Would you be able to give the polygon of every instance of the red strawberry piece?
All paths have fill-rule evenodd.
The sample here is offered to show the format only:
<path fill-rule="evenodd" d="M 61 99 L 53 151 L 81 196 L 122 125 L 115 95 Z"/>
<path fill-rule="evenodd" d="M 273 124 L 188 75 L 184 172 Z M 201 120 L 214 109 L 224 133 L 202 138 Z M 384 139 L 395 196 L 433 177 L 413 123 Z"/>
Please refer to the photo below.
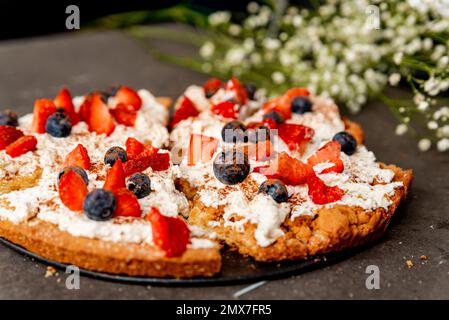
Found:
<path fill-rule="evenodd" d="M 66 157 L 63 163 L 64 168 L 65 167 L 70 166 L 78 166 L 86 170 L 89 170 L 90 166 L 90 158 L 87 150 L 83 145 L 79 144 L 66 156 Z"/>
<path fill-rule="evenodd" d="M 137 198 L 131 191 L 125 188 L 121 188 L 113 191 L 116 201 L 116 209 L 113 216 L 133 217 L 137 217 L 135 218 L 141 217 L 141 208 Z"/>
<path fill-rule="evenodd" d="M 78 174 L 73 171 L 67 171 L 61 178 L 58 185 L 59 189 L 59 195 L 62 202 L 68 208 L 73 211 L 79 211 L 83 210 L 83 205 L 84 199 L 88 192 L 87 186 L 82 178 Z"/>
<path fill-rule="evenodd" d="M 309 96 L 310 94 L 309 90 L 305 88 L 298 87 L 296 88 L 292 88 L 287 91 L 284 95 L 285 103 L 289 104 L 291 107 L 291 103 L 294 98 L 300 96 Z"/>
<path fill-rule="evenodd" d="M 237 119 L 238 115 L 238 105 L 231 101 L 224 101 L 212 106 L 211 109 L 212 113 L 219 115 L 225 118 Z"/>
<path fill-rule="evenodd" d="M 237 79 L 233 78 L 227 82 L 225 86 L 225 90 L 233 91 L 235 95 L 235 99 L 239 105 L 244 105 L 247 103 L 248 99 L 248 93 L 245 86 Z"/>
<path fill-rule="evenodd" d="M 14 158 L 26 153 L 26 152 L 35 150 L 37 145 L 37 139 L 33 136 L 23 136 L 18 139 L 12 143 L 7 146 L 5 150 L 8 155 Z"/>
<path fill-rule="evenodd" d="M 336 186 L 331 187 L 326 185 L 323 181 L 314 175 L 307 180 L 308 190 L 308 194 L 309 196 L 315 204 L 322 205 L 334 202 L 340 200 L 344 194 L 343 190 Z"/>
<path fill-rule="evenodd" d="M 104 134 L 109 135 L 114 131 L 115 127 L 112 115 L 110 113 L 108 107 L 102 99 L 99 94 L 94 94 L 92 100 L 91 110 L 90 112 L 88 124 L 89 124 L 89 130 L 98 134 Z"/>
<path fill-rule="evenodd" d="M 46 132 L 45 128 L 47 120 L 57 109 L 53 101 L 49 99 L 39 99 L 35 101 L 33 114 L 32 131 L 41 134 Z"/>
<path fill-rule="evenodd" d="M 283 123 L 278 126 L 278 134 L 281 139 L 285 142 L 290 150 L 294 150 L 299 152 L 302 154 L 305 150 L 307 143 L 311 140 L 314 135 L 314 131 L 312 128 L 301 125 L 295 124 L 291 124 Z"/>
<path fill-rule="evenodd" d="M 23 132 L 15 127 L 11 126 L 4 125 L 0 125 L 0 150 L 2 150 L 6 148 L 6 147 L 20 138 L 24 135 Z"/>
<path fill-rule="evenodd" d="M 188 166 L 194 166 L 198 161 L 205 162 L 211 160 L 215 152 L 218 145 L 218 140 L 212 137 L 196 134 L 192 134 L 190 137 L 189 147 L 188 154 Z"/>
<path fill-rule="evenodd" d="M 323 173 L 335 172 L 339 173 L 343 171 L 344 167 L 343 161 L 340 158 L 341 145 L 336 141 L 330 141 L 325 145 L 318 150 L 315 154 L 309 157 L 307 161 L 312 167 L 320 163 L 326 163 L 328 162 L 333 164 L 333 166 L 325 169 L 320 172 Z"/>
<path fill-rule="evenodd" d="M 74 106 L 72 101 L 72 97 L 68 89 L 64 87 L 59 92 L 54 100 L 54 103 L 57 108 L 62 108 L 64 109 L 72 124 L 73 125 L 77 124 L 79 121 L 79 117 L 77 113 L 75 111 Z"/>
<path fill-rule="evenodd" d="M 118 104 L 121 103 L 129 110 L 133 111 L 137 111 L 140 109 L 142 105 L 142 101 L 140 97 L 136 91 L 130 88 L 125 86 L 121 86 L 118 91 L 117 91 L 115 96 L 115 100 Z"/>
<path fill-rule="evenodd" d="M 256 143 L 251 143 L 245 146 L 245 151 L 250 159 L 254 159 L 258 161 L 267 161 L 273 156 L 274 152 L 273 147 L 271 141 L 267 140 L 265 141 L 260 141 Z"/>
<path fill-rule="evenodd" d="M 147 168 L 151 167 L 153 171 L 162 171 L 167 170 L 170 166 L 170 153 L 152 153 L 150 150 L 146 150 L 134 159 L 129 159 L 124 165 L 124 169 L 127 176 L 146 170 Z"/>
<path fill-rule="evenodd" d="M 268 128 L 271 129 L 277 129 L 278 127 L 278 125 L 274 119 L 270 118 L 265 118 L 267 119 L 264 119 L 262 124 Z"/>
<path fill-rule="evenodd" d="M 294 185 L 298 185 L 306 183 L 310 176 L 314 175 L 313 169 L 310 165 L 306 164 L 295 158 L 290 157 L 287 153 L 283 152 L 277 156 L 277 158 L 272 160 L 269 166 L 265 166 L 259 167 L 254 169 L 254 171 L 265 175 L 269 178 L 274 178 L 282 180 L 285 184 Z"/>
<path fill-rule="evenodd" d="M 183 96 L 180 101 L 179 106 L 175 111 L 171 122 L 169 126 L 172 128 L 178 124 L 180 122 L 190 117 L 194 117 L 198 115 L 199 113 L 194 104 L 190 99 L 185 96 Z"/>
<path fill-rule="evenodd" d="M 126 152 L 129 159 L 134 159 L 138 157 L 145 149 L 145 145 L 140 142 L 136 139 L 132 137 L 130 137 L 125 141 Z"/>
<path fill-rule="evenodd" d="M 189 242 L 190 232 L 185 222 L 180 217 L 168 217 L 161 214 L 157 208 L 152 208 L 146 217 L 146 220 L 150 221 L 152 227 L 153 241 L 155 245 L 165 252 L 166 257 L 174 257 L 181 256 L 186 250 Z"/>
<path fill-rule="evenodd" d="M 137 112 L 133 110 L 129 110 L 129 109 L 125 104 L 121 103 L 118 103 L 115 108 L 111 110 L 110 111 L 114 118 L 117 123 L 122 124 L 126 126 L 134 126 L 137 118 Z"/>
<path fill-rule="evenodd" d="M 223 86 L 222 81 L 216 78 L 212 78 L 208 80 L 203 84 L 203 88 L 205 93 L 206 98 L 210 98 Z"/>
<path fill-rule="evenodd" d="M 282 97 L 277 97 L 266 102 L 263 107 L 264 112 L 267 113 L 271 111 L 276 111 L 280 113 L 283 117 L 286 120 L 291 118 L 292 113 L 291 106 L 290 104 L 286 102 L 286 100 L 283 95 Z"/>
<path fill-rule="evenodd" d="M 126 188 L 126 183 L 125 181 L 126 177 L 123 165 L 121 161 L 122 160 L 117 160 L 112 167 L 108 170 L 103 188 L 110 191 L 114 191 L 119 189 L 122 188 Z"/>
<path fill-rule="evenodd" d="M 78 115 L 79 119 L 87 123 L 89 123 L 91 110 L 92 102 L 92 95 L 90 94 L 86 96 L 85 95 L 84 100 L 79 109 L 79 111 Z"/>

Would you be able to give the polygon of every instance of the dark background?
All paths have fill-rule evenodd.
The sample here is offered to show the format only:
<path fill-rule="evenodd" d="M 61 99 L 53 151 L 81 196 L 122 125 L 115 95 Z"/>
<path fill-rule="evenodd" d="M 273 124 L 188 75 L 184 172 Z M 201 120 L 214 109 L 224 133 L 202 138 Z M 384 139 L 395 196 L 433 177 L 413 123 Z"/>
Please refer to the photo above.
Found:
<path fill-rule="evenodd" d="M 65 32 L 65 20 L 67 16 L 65 10 L 67 6 L 73 4 L 78 6 L 80 10 L 81 23 L 86 24 L 100 17 L 108 15 L 122 12 L 144 10 L 152 10 L 166 8 L 178 4 L 182 4 L 199 10 L 205 13 L 220 10 L 244 11 L 249 1 L 230 0 L 222 1 L 214 1 L 200 0 L 190 1 L 156 0 L 158 1 L 144 0 L 111 1 L 99 0 L 80 0 L 70 1 L 66 0 L 50 1 L 32 1 L 2 0 L 0 4 L 0 39 L 8 39 L 20 37 L 26 37 L 59 32 Z"/>

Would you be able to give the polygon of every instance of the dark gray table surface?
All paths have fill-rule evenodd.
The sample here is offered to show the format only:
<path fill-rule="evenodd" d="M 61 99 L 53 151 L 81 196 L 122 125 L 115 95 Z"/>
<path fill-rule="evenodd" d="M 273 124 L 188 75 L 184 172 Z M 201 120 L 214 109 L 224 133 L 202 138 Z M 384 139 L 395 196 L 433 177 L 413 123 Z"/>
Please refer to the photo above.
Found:
<path fill-rule="evenodd" d="M 355 298 L 406 299 L 427 298 L 434 299 L 449 298 L 449 156 L 434 151 L 423 153 L 418 151 L 412 138 L 394 136 L 395 121 L 384 106 L 378 103 L 371 103 L 361 114 L 352 118 L 363 125 L 367 136 L 367 145 L 381 161 L 415 169 L 415 178 L 409 199 L 401 208 L 392 222 L 386 235 L 379 243 L 342 262 L 314 271 L 284 279 L 271 281 L 240 297 L 251 299 L 284 299 Z M 97 32 L 93 33 L 73 33 L 4 42 L 0 42 L 0 108 L 13 108 L 22 114 L 31 111 L 34 99 L 41 97 L 53 97 L 61 85 L 65 84 L 76 94 L 82 94 L 96 88 L 107 88 L 110 84 L 123 83 L 137 88 L 146 87 L 158 95 L 178 96 L 190 83 L 201 83 L 206 77 L 199 74 L 154 60 L 127 35 L 119 32 Z M 82 277 L 80 290 L 68 290 L 65 286 L 66 275 L 61 272 L 56 276 L 45 278 L 46 266 L 0 245 L 0 299 L 30 298 L 83 299 L 199 299 L 204 298 L 233 299 L 233 293 L 249 285 L 210 287 L 166 287 L 119 284 Z M 368 265 L 377 265 L 380 270 L 380 290 L 368 290 L 365 285 L 366 276 L 365 270 Z M 406 260 L 412 260 L 415 265 L 409 269 L 406 265 Z M 425 263 L 418 258 L 422 255 L 429 256 Z"/>

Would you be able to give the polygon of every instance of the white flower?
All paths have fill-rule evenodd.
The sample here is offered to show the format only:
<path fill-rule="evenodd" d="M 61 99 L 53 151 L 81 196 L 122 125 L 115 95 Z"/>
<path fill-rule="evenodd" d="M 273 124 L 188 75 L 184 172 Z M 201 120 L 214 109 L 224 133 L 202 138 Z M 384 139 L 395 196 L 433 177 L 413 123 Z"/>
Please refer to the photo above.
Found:
<path fill-rule="evenodd" d="M 253 1 L 251 2 L 249 2 L 247 6 L 247 10 L 248 12 L 253 14 L 258 12 L 259 8 L 260 8 L 258 3 Z"/>
<path fill-rule="evenodd" d="M 429 107 L 429 103 L 426 101 L 421 101 L 418 103 L 418 107 L 417 107 L 419 111 L 426 111 Z"/>
<path fill-rule="evenodd" d="M 400 136 L 405 134 L 408 130 L 408 128 L 406 124 L 399 124 L 396 128 L 395 133 Z"/>
<path fill-rule="evenodd" d="M 447 138 L 443 138 L 437 142 L 437 149 L 442 152 L 449 150 L 449 139 Z"/>
<path fill-rule="evenodd" d="M 442 127 L 438 129 L 440 136 L 445 137 L 449 137 L 449 125 L 445 125 Z"/>
<path fill-rule="evenodd" d="M 231 24 L 228 29 L 229 34 L 233 36 L 238 36 L 241 32 L 242 28 L 239 25 L 235 24 Z"/>
<path fill-rule="evenodd" d="M 397 65 L 399 65 L 402 61 L 403 57 L 403 53 L 402 52 L 398 52 L 394 54 L 393 59 L 394 63 Z"/>
<path fill-rule="evenodd" d="M 389 76 L 388 81 L 391 86 L 397 86 L 401 79 L 401 75 L 398 73 L 394 73 Z"/>
<path fill-rule="evenodd" d="M 424 152 L 429 150 L 431 146 L 431 141 L 428 139 L 426 138 L 422 138 L 424 139 L 419 140 L 418 145 L 419 150 L 423 151 Z"/>
<path fill-rule="evenodd" d="M 263 41 L 263 46 L 268 50 L 275 50 L 281 47 L 281 43 L 278 39 L 270 38 L 265 38 Z"/>
<path fill-rule="evenodd" d="M 447 117 L 445 118 L 449 117 L 449 107 L 445 106 L 443 106 L 438 110 L 434 112 L 433 117 L 435 120 L 439 120 L 440 118 Z"/>
<path fill-rule="evenodd" d="M 260 54 L 256 52 L 250 55 L 250 60 L 253 65 L 260 65 L 261 61 L 262 63 L 262 58 Z"/>
<path fill-rule="evenodd" d="M 433 96 L 437 95 L 440 91 L 439 85 L 440 86 L 439 80 L 432 76 L 424 83 L 424 89 L 429 95 Z"/>
<path fill-rule="evenodd" d="M 431 130 L 434 130 L 438 128 L 438 123 L 435 121 L 430 121 L 427 123 L 427 127 Z"/>
<path fill-rule="evenodd" d="M 246 38 L 243 43 L 243 47 L 249 52 L 253 50 L 255 45 L 255 43 L 254 39 L 250 38 Z"/>
<path fill-rule="evenodd" d="M 213 55 L 215 50 L 215 46 L 212 42 L 208 41 L 207 40 L 201 47 L 199 51 L 200 56 L 204 58 L 209 58 Z"/>
<path fill-rule="evenodd" d="M 278 71 L 274 72 L 273 72 L 272 76 L 272 80 L 277 84 L 282 84 L 285 80 L 285 75 L 282 73 Z"/>
<path fill-rule="evenodd" d="M 221 24 L 224 24 L 229 22 L 231 17 L 231 13 L 227 11 L 218 11 L 214 13 L 213 13 L 208 17 L 208 21 L 211 26 L 217 26 Z"/>
<path fill-rule="evenodd" d="M 294 27 L 300 27 L 303 21 L 302 17 L 299 15 L 295 15 L 292 19 L 292 23 Z"/>
<path fill-rule="evenodd" d="M 445 68 L 448 65 L 449 61 L 449 56 L 444 56 L 440 58 L 437 64 L 437 67 L 443 69 L 441 68 Z"/>
<path fill-rule="evenodd" d="M 228 64 L 232 66 L 238 65 L 242 62 L 245 57 L 245 52 L 243 48 L 237 47 L 235 48 L 231 48 L 226 54 L 226 55 L 225 59 Z"/>

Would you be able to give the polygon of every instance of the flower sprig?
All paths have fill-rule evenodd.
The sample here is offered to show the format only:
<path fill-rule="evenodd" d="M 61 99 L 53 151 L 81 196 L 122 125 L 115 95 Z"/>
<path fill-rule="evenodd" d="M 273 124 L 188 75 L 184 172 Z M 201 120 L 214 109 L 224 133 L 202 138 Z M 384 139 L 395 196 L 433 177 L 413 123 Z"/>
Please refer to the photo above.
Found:
<path fill-rule="evenodd" d="M 208 20 L 213 36 L 203 43 L 199 51 L 202 61 L 202 71 L 220 73 L 224 76 L 231 74 L 256 84 L 271 95 L 276 95 L 293 86 L 307 86 L 312 92 L 331 97 L 348 108 L 352 112 L 358 112 L 369 99 L 377 98 L 387 104 L 400 122 L 396 130 L 399 135 L 409 132 L 418 138 L 418 146 L 423 152 L 435 144 L 440 151 L 449 150 L 449 100 L 445 95 L 449 88 L 449 4 L 447 0 L 370 1 L 364 0 L 349 1 L 327 0 L 315 10 L 301 9 L 297 7 L 288 7 L 282 15 L 276 19 L 276 28 L 273 28 L 273 9 L 251 2 L 248 6 L 248 16 L 239 24 L 233 22 L 231 12 L 217 12 L 210 15 Z M 400 83 L 409 85 L 414 96 L 409 99 L 394 99 L 383 94 L 387 85 L 396 86 Z"/>

